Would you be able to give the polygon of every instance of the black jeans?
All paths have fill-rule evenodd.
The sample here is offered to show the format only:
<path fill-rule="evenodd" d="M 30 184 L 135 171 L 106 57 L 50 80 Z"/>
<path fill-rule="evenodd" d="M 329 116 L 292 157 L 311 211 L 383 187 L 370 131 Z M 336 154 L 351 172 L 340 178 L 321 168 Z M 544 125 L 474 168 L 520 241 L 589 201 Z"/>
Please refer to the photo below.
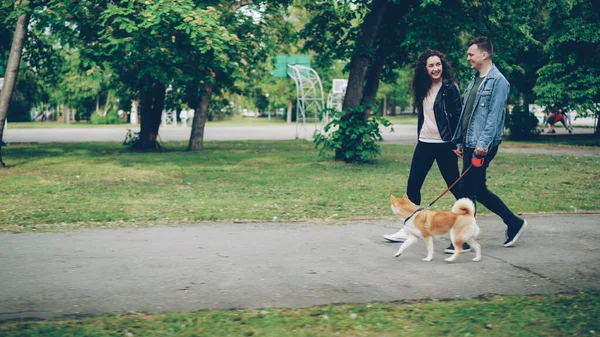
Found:
<path fill-rule="evenodd" d="M 420 205 L 421 201 L 421 189 L 427 175 L 432 166 L 434 161 L 436 161 L 441 174 L 448 187 L 452 185 L 459 177 L 458 160 L 456 155 L 453 151 L 454 147 L 453 143 L 426 143 L 419 141 L 415 149 L 412 159 L 409 177 L 407 185 L 407 196 L 415 204 Z M 458 195 L 458 183 L 450 190 L 455 197 Z"/>
<path fill-rule="evenodd" d="M 508 227 L 519 223 L 520 219 L 508 208 L 500 198 L 489 190 L 486 185 L 486 172 L 489 165 L 496 155 L 498 151 L 498 146 L 491 147 L 484 159 L 484 163 L 482 167 L 471 167 L 469 171 L 459 182 L 459 197 L 465 197 L 469 198 L 475 203 L 478 201 L 491 211 L 501 217 L 504 222 Z M 464 148 L 463 165 L 463 171 L 470 167 L 474 151 L 474 148 Z"/>

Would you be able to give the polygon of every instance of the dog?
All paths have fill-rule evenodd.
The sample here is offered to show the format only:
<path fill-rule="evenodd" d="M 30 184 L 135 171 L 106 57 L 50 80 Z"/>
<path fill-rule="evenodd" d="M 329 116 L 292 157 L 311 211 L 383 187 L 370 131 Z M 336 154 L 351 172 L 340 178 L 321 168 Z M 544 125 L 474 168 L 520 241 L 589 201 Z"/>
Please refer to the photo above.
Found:
<path fill-rule="evenodd" d="M 391 207 L 394 214 L 404 219 L 404 228 L 408 237 L 402 244 L 395 256 L 399 257 L 407 248 L 413 244 L 420 238 L 424 239 L 427 249 L 427 256 L 422 260 L 427 261 L 432 261 L 433 255 L 433 236 L 450 233 L 450 237 L 455 249 L 455 253 L 444 261 L 453 262 L 459 257 L 462 252 L 463 243 L 468 243 L 474 250 L 477 256 L 471 260 L 476 262 L 481 260 L 481 247 L 477 240 L 480 230 L 475 221 L 475 207 L 472 201 L 467 198 L 462 198 L 456 201 L 450 212 L 439 212 L 428 210 L 424 210 L 410 201 L 405 193 L 401 199 L 391 195 Z"/>

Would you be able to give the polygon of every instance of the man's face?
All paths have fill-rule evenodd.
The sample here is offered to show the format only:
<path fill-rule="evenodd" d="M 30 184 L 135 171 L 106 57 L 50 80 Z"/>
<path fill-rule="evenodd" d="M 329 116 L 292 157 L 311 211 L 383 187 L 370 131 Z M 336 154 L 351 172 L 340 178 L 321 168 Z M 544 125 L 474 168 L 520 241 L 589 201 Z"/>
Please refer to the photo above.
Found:
<path fill-rule="evenodd" d="M 486 52 L 482 52 L 475 43 L 468 48 L 467 52 L 468 56 L 467 59 L 470 63 L 471 68 L 479 71 L 483 65 L 484 64 L 484 60 L 486 60 L 488 55 Z"/>

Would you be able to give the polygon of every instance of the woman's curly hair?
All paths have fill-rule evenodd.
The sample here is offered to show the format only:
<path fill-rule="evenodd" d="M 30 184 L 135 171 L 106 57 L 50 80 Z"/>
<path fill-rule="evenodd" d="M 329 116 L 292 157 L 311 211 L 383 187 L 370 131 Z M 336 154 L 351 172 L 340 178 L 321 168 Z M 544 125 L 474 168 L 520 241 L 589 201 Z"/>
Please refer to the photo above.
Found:
<path fill-rule="evenodd" d="M 415 102 L 417 106 L 421 105 L 423 100 L 427 94 L 432 84 L 431 78 L 426 69 L 427 61 L 428 57 L 436 56 L 440 58 L 442 65 L 442 73 L 443 79 L 456 82 L 456 78 L 455 73 L 449 62 L 447 60 L 445 54 L 439 51 L 431 49 L 428 49 L 420 55 L 416 63 L 412 86 L 414 94 Z"/>

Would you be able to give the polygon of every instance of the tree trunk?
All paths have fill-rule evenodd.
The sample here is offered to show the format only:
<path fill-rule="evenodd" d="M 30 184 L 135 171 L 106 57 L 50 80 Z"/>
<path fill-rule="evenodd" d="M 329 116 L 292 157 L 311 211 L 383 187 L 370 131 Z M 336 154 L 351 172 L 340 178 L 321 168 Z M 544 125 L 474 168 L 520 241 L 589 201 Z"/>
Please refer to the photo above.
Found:
<path fill-rule="evenodd" d="M 104 109 L 103 112 L 103 117 L 106 117 L 108 111 L 110 107 L 110 89 L 107 93 L 107 96 Z"/>
<path fill-rule="evenodd" d="M 530 93 L 528 92 L 524 92 L 522 93 L 523 101 L 523 106 L 524 110 L 528 115 L 530 111 L 530 109 L 529 111 L 530 97 Z"/>
<path fill-rule="evenodd" d="M 140 102 L 141 122 L 139 140 L 134 146 L 134 148 L 142 150 L 153 150 L 160 149 L 160 145 L 158 142 L 158 133 L 160 125 L 162 112 L 164 107 L 165 97 L 165 86 L 161 83 L 148 81 L 147 86 L 143 86 L 140 90 Z"/>
<path fill-rule="evenodd" d="M 192 124 L 192 128 L 189 142 L 188 147 L 188 151 L 201 151 L 203 148 L 203 139 L 205 126 L 208 113 L 208 108 L 214 88 L 212 83 L 205 83 L 203 86 L 203 91 L 198 105 L 195 112 Z"/>
<path fill-rule="evenodd" d="M 99 94 L 97 94 L 96 101 L 96 108 L 95 110 L 96 114 L 100 115 L 99 100 Z"/>
<path fill-rule="evenodd" d="M 362 101 L 363 95 L 363 86 L 369 63 L 370 56 L 370 52 L 375 44 L 379 30 L 388 2 L 387 0 L 375 0 L 371 11 L 368 13 L 362 26 L 362 35 L 358 42 L 356 51 L 354 55 L 351 59 L 350 70 L 346 92 L 342 108 L 344 112 L 349 109 L 358 107 Z"/>
<path fill-rule="evenodd" d="M 5 79 L 3 86 L 0 92 L 0 168 L 5 167 L 2 157 L 1 151 L 4 129 L 8 108 L 17 78 L 24 43 L 27 33 L 27 28 L 29 19 L 28 15 L 22 15 L 18 17 L 10 52 L 5 73 L 4 75 Z M 29 1 L 25 1 L 21 4 L 26 8 L 29 7 Z"/>
<path fill-rule="evenodd" d="M 70 109 L 68 105 L 65 105 L 64 110 L 63 117 L 64 115 L 64 120 L 65 124 L 70 124 L 71 117 L 70 116 Z"/>
<path fill-rule="evenodd" d="M 369 103 L 373 103 L 375 101 L 379 86 L 381 75 L 385 66 L 385 63 L 389 50 L 381 44 L 376 53 L 375 59 L 367 74 L 367 79 L 362 99 L 361 104 Z M 365 109 L 364 115 L 364 119 L 367 120 L 373 108 L 369 108 Z"/>
<path fill-rule="evenodd" d="M 288 102 L 287 116 L 286 121 L 287 124 L 291 124 L 292 120 L 292 115 L 293 103 L 291 99 Z"/>
<path fill-rule="evenodd" d="M 130 118 L 130 123 L 134 125 L 137 125 L 138 123 L 138 101 L 136 100 L 132 100 Z"/>

